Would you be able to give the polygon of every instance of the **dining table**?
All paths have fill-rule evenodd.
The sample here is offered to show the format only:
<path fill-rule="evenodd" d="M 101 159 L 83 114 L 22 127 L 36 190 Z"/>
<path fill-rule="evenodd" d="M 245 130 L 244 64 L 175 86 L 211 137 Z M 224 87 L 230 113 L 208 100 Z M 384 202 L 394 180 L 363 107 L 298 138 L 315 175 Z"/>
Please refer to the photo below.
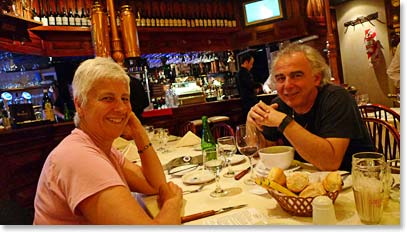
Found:
<path fill-rule="evenodd" d="M 214 190 L 216 186 L 214 180 L 206 182 L 190 182 L 184 177 L 193 173 L 203 172 L 202 166 L 192 167 L 187 171 L 182 175 L 178 172 L 175 174 L 169 174 L 169 170 L 165 170 L 167 181 L 171 181 L 180 186 L 183 191 L 196 190 L 203 184 L 204 185 L 201 191 L 183 194 L 183 203 L 182 216 L 190 215 L 212 210 L 217 210 L 228 207 L 244 205 L 243 207 L 218 214 L 183 223 L 186 225 L 313 225 L 312 217 L 294 216 L 283 210 L 275 199 L 262 187 L 258 185 L 248 185 L 244 183 L 245 178 L 250 178 L 250 172 L 240 179 L 222 177 L 227 170 L 226 166 L 221 172 L 220 177 L 220 186 L 228 192 L 226 196 L 215 198 L 210 196 L 210 192 Z M 164 169 L 169 169 L 168 164 L 173 160 L 182 157 L 198 157 L 203 155 L 199 144 L 187 146 L 179 146 L 179 137 L 173 136 L 167 144 L 162 144 L 159 139 L 152 139 L 153 146 L 156 150 Z M 353 191 L 351 185 L 345 187 L 338 195 L 334 203 L 336 219 L 336 225 L 364 225 L 359 218 L 356 208 Z M 391 225 L 400 226 L 400 199 L 396 200 L 390 198 L 383 209 L 383 216 L 379 225 Z M 154 217 L 159 211 L 156 195 L 148 196 L 134 193 L 135 197 L 142 203 L 147 211 Z M 248 168 L 249 164 L 248 158 L 242 156 L 231 166 L 236 174 Z M 296 168 L 294 171 L 305 171 L 316 172 L 312 165 L 308 164 Z M 400 181 L 400 174 L 392 174 L 395 180 Z M 258 157 L 254 162 L 260 163 Z M 348 181 L 352 179 L 350 174 Z M 138 159 L 132 162 L 138 162 Z"/>

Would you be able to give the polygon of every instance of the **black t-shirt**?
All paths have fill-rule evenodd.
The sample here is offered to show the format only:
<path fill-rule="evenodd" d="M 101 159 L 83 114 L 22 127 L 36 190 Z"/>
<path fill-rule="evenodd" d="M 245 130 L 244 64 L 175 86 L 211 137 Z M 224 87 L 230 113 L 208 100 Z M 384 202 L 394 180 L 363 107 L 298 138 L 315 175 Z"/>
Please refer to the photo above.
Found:
<path fill-rule="evenodd" d="M 241 67 L 238 73 L 237 74 L 238 87 L 240 96 L 243 106 L 243 115 L 245 119 L 247 115 L 247 114 L 252 106 L 254 106 L 258 101 L 256 94 L 256 87 L 252 74 L 245 68 Z"/>
<path fill-rule="evenodd" d="M 352 154 L 363 151 L 374 151 L 374 147 L 369 135 L 366 127 L 362 120 L 357 104 L 353 98 L 344 88 L 333 84 L 329 84 L 319 88 L 318 95 L 312 108 L 308 113 L 301 115 L 297 114 L 278 97 L 273 99 L 272 103 L 278 103 L 278 110 L 294 118 L 294 120 L 305 128 L 310 132 L 320 137 L 327 138 L 350 138 L 350 142 L 343 159 L 340 169 L 351 171 L 351 164 Z M 282 140 L 285 145 L 291 145 L 281 132 L 278 131 L 276 127 L 265 127 L 263 133 L 266 139 L 272 141 Z M 304 161 L 296 152 L 295 159 Z M 330 162 L 328 159 L 326 162 Z"/>
<path fill-rule="evenodd" d="M 142 114 L 144 110 L 149 104 L 147 93 L 146 93 L 142 84 L 141 81 L 134 77 L 130 77 L 130 100 L 132 108 L 132 110 L 136 115 L 140 121 L 143 121 L 142 116 Z"/>

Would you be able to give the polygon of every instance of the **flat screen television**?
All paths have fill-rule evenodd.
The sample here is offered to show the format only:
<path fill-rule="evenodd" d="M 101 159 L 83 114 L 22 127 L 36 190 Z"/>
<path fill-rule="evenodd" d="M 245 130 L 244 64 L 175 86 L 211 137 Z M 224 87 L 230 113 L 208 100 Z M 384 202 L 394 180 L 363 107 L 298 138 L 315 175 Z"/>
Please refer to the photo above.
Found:
<path fill-rule="evenodd" d="M 281 0 L 252 0 L 243 2 L 243 7 L 245 26 L 249 26 L 269 22 L 280 19 L 284 18 L 283 8 Z"/>

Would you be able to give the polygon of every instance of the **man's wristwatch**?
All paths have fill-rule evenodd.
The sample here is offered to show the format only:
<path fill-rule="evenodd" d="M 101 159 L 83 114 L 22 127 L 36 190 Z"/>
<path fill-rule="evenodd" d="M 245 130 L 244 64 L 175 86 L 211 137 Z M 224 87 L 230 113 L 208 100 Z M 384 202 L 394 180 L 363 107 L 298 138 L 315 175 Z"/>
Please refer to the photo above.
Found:
<path fill-rule="evenodd" d="M 286 115 L 284 119 L 282 121 L 278 127 L 279 131 L 282 133 L 283 133 L 288 124 L 292 121 L 293 121 L 293 118 L 289 117 L 291 116 Z"/>

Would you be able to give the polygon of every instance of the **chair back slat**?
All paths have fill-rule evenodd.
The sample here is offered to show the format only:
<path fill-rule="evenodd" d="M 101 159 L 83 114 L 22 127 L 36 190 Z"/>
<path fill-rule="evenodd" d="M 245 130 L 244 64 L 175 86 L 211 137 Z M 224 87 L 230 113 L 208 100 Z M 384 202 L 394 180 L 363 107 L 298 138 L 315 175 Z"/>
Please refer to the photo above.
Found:
<path fill-rule="evenodd" d="M 374 118 L 381 119 L 387 122 L 392 124 L 399 132 L 400 128 L 400 114 L 388 107 L 380 104 L 364 104 L 359 106 L 359 109 L 361 114 L 363 118 Z"/>
<path fill-rule="evenodd" d="M 387 122 L 381 119 L 373 118 L 362 118 L 363 122 L 364 121 L 377 152 L 384 154 L 386 160 L 400 159 L 400 134 L 398 130 L 393 126 Z"/>
<path fill-rule="evenodd" d="M 234 136 L 234 131 L 232 127 L 226 123 L 222 122 L 218 123 L 215 123 L 211 128 L 211 132 L 215 140 L 220 137 L 229 136 Z"/>

